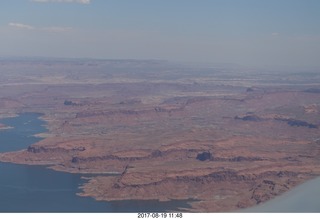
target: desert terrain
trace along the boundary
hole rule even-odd
[[[191,200],[192,209],[181,209],[192,212],[228,212],[256,205],[271,199],[310,179],[320,176],[320,74],[311,72],[280,72],[266,71],[235,66],[199,66],[151,60],[125,60],[21,59],[17,60],[4,59],[0,61],[0,119],[26,112],[42,113],[41,118],[47,122],[48,133],[38,133],[44,139],[22,151],[15,151],[0,154],[0,161],[31,165],[48,165],[54,170],[75,173],[94,173],[82,187],[81,196],[91,196],[98,200]],[[0,130],[6,127],[0,123]],[[105,173],[113,173],[112,177]]]

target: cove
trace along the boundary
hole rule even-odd
[[[154,200],[145,201],[137,200],[104,202],[95,200],[89,197],[80,197],[75,194],[81,191],[78,188],[85,182],[81,177],[87,175],[77,174],[73,174],[54,171],[43,166],[38,166],[20,165],[0,162],[0,213],[11,212],[157,212],[180,211],[179,208],[191,208],[187,201],[182,201],[172,200],[174,201],[161,202]],[[16,151],[24,149],[42,139],[33,136],[36,134],[46,131],[45,122],[39,119],[40,114],[32,113],[23,113],[16,117],[3,119],[0,122],[8,126],[14,127],[12,129],[0,130],[0,152]]]
[[[45,123],[44,121],[39,119],[42,114],[32,113],[25,113],[16,117],[12,117],[0,120],[1,123],[14,128],[10,129],[0,130],[0,152],[18,151],[19,150],[25,149],[30,145],[35,143],[41,139],[34,136],[34,135],[39,133],[46,132]]]

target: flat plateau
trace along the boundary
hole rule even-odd
[[[1,74],[0,87],[0,116],[25,112],[36,112],[42,114],[41,118],[47,122],[48,133],[39,134],[44,139],[24,150],[4,153],[0,154],[0,161],[32,165],[49,165],[54,170],[75,173],[96,173],[81,187],[82,191],[79,195],[107,201],[118,200],[191,200],[192,209],[184,209],[193,212],[226,212],[257,205],[273,198],[308,180],[320,176],[320,143],[319,139],[320,111],[320,92],[317,88],[320,84],[320,77],[316,74],[266,73],[250,69],[235,70],[216,68],[185,67],[160,61],[114,60],[85,60],[46,61],[1,61],[3,71],[11,74]],[[112,176],[105,176],[104,173],[118,173]]]

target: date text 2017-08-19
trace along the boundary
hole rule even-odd
[[[143,219],[144,218],[183,218],[183,214],[181,213],[138,213],[137,218]]]

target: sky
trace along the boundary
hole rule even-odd
[[[320,0],[315,0],[0,0],[0,57],[53,57],[76,58],[129,59],[157,59],[184,62],[217,63],[233,63],[247,66],[264,67],[273,66],[293,68],[320,68]]]

